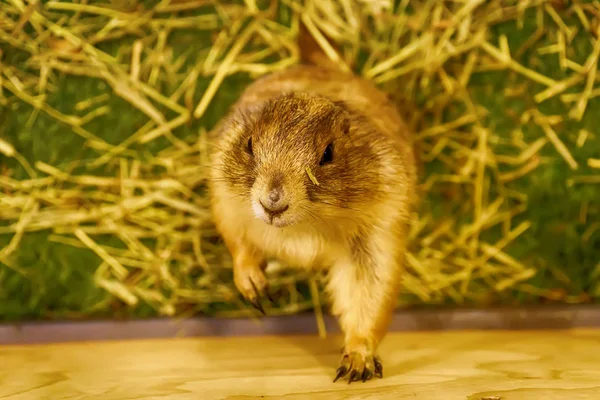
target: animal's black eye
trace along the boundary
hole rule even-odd
[[[246,151],[251,155],[253,155],[252,138],[249,138],[247,144],[247,146]]]
[[[330,143],[325,150],[320,161],[320,165],[323,165],[329,163],[333,161],[333,145],[334,144]]]

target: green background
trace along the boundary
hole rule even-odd
[[[544,291],[544,296],[509,290],[480,297],[475,305],[507,304],[518,305],[555,302],[582,303],[596,302],[600,297],[600,229],[592,234],[587,242],[582,241],[582,234],[595,222],[600,222],[600,185],[582,184],[568,187],[566,182],[574,173],[549,143],[540,153],[547,161],[525,177],[512,183],[512,188],[529,196],[529,209],[518,218],[530,220],[534,225],[506,249],[508,254],[537,269],[537,274],[526,282]],[[100,261],[92,251],[48,241],[49,232],[32,232],[25,235],[12,261],[19,272],[0,263],[0,320],[107,317],[147,317],[156,315],[156,310],[143,303],[131,309],[94,284],[92,276]],[[95,157],[94,150],[83,147],[84,141],[67,127],[41,112],[30,127],[26,125],[34,108],[18,100],[8,105],[0,105],[0,134],[31,162],[42,161],[59,168],[75,160],[85,160]],[[544,134],[535,124],[520,124],[518,118],[534,104],[533,95],[544,88],[512,72],[505,70],[473,74],[469,86],[470,94],[489,110],[486,125],[507,136],[516,128],[522,127],[525,141],[530,142]],[[588,158],[600,158],[600,97],[590,100],[582,122],[567,121],[553,127],[581,166],[576,174],[594,174],[586,164]],[[146,117],[122,99],[112,95],[108,104],[115,112],[93,120],[85,127],[110,143],[117,144],[145,123]],[[179,138],[193,138],[202,126],[209,128],[215,124],[251,80],[246,74],[237,74],[226,79],[203,117],[174,131]],[[68,113],[80,101],[112,90],[99,80],[60,74],[55,84],[58,89],[47,101],[54,108]],[[561,70],[556,55],[539,56],[536,50],[553,43],[544,38],[517,59],[520,63],[556,80],[568,77],[566,71]],[[521,30],[514,20],[492,27],[489,43],[498,43],[499,34],[507,35],[511,50],[518,48],[537,28],[533,12],[529,13]],[[177,54],[188,49],[205,53],[211,44],[210,32],[178,32],[169,36],[169,43]],[[2,63],[27,70],[27,54],[1,41]],[[579,32],[573,41],[574,61],[583,64],[592,50],[588,32]],[[566,115],[570,109],[555,96],[538,107],[544,114]],[[424,204],[440,217],[452,210],[441,196],[432,194]],[[14,178],[23,179],[27,175],[16,161],[0,155],[0,166]],[[132,37],[98,45],[101,50],[115,55],[120,45],[131,43]],[[574,144],[581,127],[596,135],[580,149]],[[525,82],[530,82],[522,97],[508,97],[504,93],[507,86],[516,87]],[[168,144],[160,140],[142,148],[134,148],[142,158],[145,152],[154,153]],[[216,309],[234,309],[233,305],[209,304],[202,307],[201,312],[212,315]],[[195,100],[197,102],[212,77],[199,77]],[[582,224],[579,216],[583,201],[588,203],[587,222]],[[405,300],[413,306],[427,305],[409,295]],[[426,165],[425,174],[439,171],[440,165]],[[11,235],[0,235],[0,249],[10,241]],[[98,174],[115,174],[112,169],[94,171]],[[103,238],[102,243],[117,244],[112,238]],[[485,234],[499,237],[500,233],[492,230]],[[455,305],[448,297],[441,303]],[[495,152],[502,153],[502,146],[495,146]],[[306,293],[306,287],[300,284],[300,290]]]

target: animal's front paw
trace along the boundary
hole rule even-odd
[[[354,381],[361,381],[365,382],[373,378],[374,376],[383,377],[383,369],[380,358],[378,356],[371,354],[365,354],[361,352],[351,351],[353,352],[345,352],[340,362],[333,383],[343,377],[348,376],[348,382],[349,384]]]
[[[234,281],[237,288],[244,298],[264,315],[266,314],[260,302],[260,297],[267,297],[272,303],[273,301],[268,291],[269,289],[268,282],[264,273],[260,267],[257,265],[255,266],[250,266],[236,267],[234,271]]]

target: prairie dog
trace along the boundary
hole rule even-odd
[[[328,273],[327,291],[330,296],[333,314],[337,317],[344,335],[344,350],[335,374],[334,382],[345,376],[351,382],[383,376],[383,366],[377,349],[387,330],[397,299],[406,248],[407,230],[416,199],[417,171],[411,135],[395,107],[386,95],[365,79],[339,70],[317,51],[302,43],[304,63],[263,77],[248,86],[230,112],[213,131],[209,187],[212,211],[216,227],[232,256],[235,286],[247,300],[262,311],[259,299],[268,295],[268,284],[264,272],[268,259],[274,258],[293,267],[310,269],[325,268]]]

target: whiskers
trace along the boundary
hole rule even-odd
[[[348,206],[342,205],[340,205],[332,203],[325,201],[319,200],[315,203],[317,204],[321,204],[337,209],[347,210],[359,213],[361,211],[359,210]]]
[[[298,213],[302,218],[303,219],[309,219],[317,223],[319,223],[331,226],[331,223],[324,218],[320,215],[316,213],[309,207],[303,205],[298,208]]]

